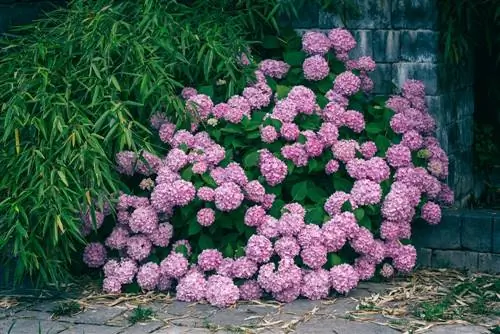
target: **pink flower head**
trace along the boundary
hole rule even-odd
[[[278,220],[272,216],[266,215],[263,219],[263,220],[262,224],[257,227],[257,233],[267,238],[274,238],[278,236],[279,235],[278,226]]]
[[[374,242],[375,242],[372,234],[368,229],[364,227],[360,227],[354,238],[350,239],[350,244],[354,250],[358,253],[363,254],[368,254],[374,246]]]
[[[293,258],[294,257],[298,255],[300,251],[300,247],[295,237],[286,237],[286,236],[281,238],[276,241],[274,247],[276,254],[282,258],[289,257]]]
[[[149,176],[157,172],[162,165],[163,167],[163,163],[161,159],[157,156],[149,152],[145,151],[139,156],[139,157],[137,161],[137,165],[136,165],[138,173],[147,176]]]
[[[264,199],[265,193],[265,188],[261,185],[259,181],[255,180],[254,180],[247,183],[244,188],[245,193],[247,198],[252,201],[257,203],[261,203]]]
[[[127,240],[127,255],[134,260],[139,261],[146,259],[149,255],[151,251],[152,247],[152,243],[146,236],[140,235],[135,236],[131,237]]]
[[[333,160],[329,160],[325,166],[325,173],[328,175],[333,174],[337,172],[340,166],[338,161],[331,159]]]
[[[345,108],[339,104],[338,104],[334,102],[329,102],[321,112],[321,116],[326,122],[330,122],[334,124],[335,126],[339,127],[344,125],[345,123],[345,116]]]
[[[327,200],[325,203],[324,208],[327,213],[332,217],[341,213],[342,205],[343,207],[344,203],[350,200],[350,195],[344,192],[340,191],[337,191],[331,195]]]
[[[351,191],[350,198],[351,201],[354,205],[359,206],[374,204],[378,204],[380,202],[382,195],[382,190],[380,184],[377,183],[370,180],[356,180]]]
[[[404,273],[408,273],[414,268],[416,261],[417,254],[414,246],[410,245],[400,245],[397,251],[392,254],[393,262],[394,267],[398,270]]]
[[[444,184],[442,184],[440,193],[438,195],[438,200],[444,204],[447,205],[452,205],[454,201],[454,194],[450,187],[448,185]]]
[[[182,90],[181,95],[183,99],[187,100],[193,97],[198,94],[197,90],[195,88],[189,87],[184,87]]]
[[[324,55],[329,51],[332,46],[332,42],[330,40],[325,34],[320,32],[308,31],[302,37],[302,49],[307,53],[313,55]]]
[[[131,176],[134,174],[137,161],[137,156],[134,152],[128,151],[123,151],[116,154],[116,159],[115,157],[118,172],[122,174]]]
[[[257,272],[258,268],[257,264],[253,261],[246,257],[241,257],[234,260],[232,267],[232,273],[234,278],[239,278],[248,279],[250,278]]]
[[[356,133],[359,133],[364,130],[365,126],[365,122],[363,114],[357,111],[353,110],[347,110],[344,114],[344,122],[347,127],[351,129]]]
[[[190,256],[192,251],[192,248],[188,240],[184,239],[179,239],[181,240],[177,240],[172,246],[172,252],[175,252],[183,254],[185,253],[185,256]]]
[[[298,109],[296,103],[290,99],[284,99],[277,101],[270,116],[271,118],[279,120],[284,123],[289,123],[293,122],[298,113]]]
[[[367,257],[362,256],[362,257],[357,258],[355,261],[354,268],[358,274],[360,280],[367,280],[373,277],[374,276],[376,267],[374,263],[370,261]]]
[[[278,230],[282,236],[294,236],[298,234],[301,230],[305,224],[304,217],[298,214],[290,213],[284,213],[281,217],[278,222]]]
[[[198,263],[201,269],[205,271],[209,271],[217,269],[222,263],[223,259],[222,253],[219,251],[215,249],[207,249],[202,251],[198,257]]]
[[[308,224],[304,226],[304,227],[298,235],[297,239],[300,246],[304,248],[307,247],[315,245],[321,245],[323,242],[323,235],[321,230],[319,226],[314,224]]]
[[[291,160],[296,166],[301,167],[306,166],[308,162],[308,157],[307,153],[305,149],[305,144],[295,143],[294,144],[282,146],[281,153],[285,159]]]
[[[259,69],[263,74],[272,78],[282,79],[287,73],[290,68],[290,65],[282,61],[275,60],[269,59],[267,59],[262,61],[259,65]]]
[[[342,294],[345,294],[355,287],[356,287],[359,281],[359,276],[355,269],[350,265],[346,264],[342,264],[333,267],[330,271],[330,278],[332,285],[333,289]]]
[[[264,127],[260,129],[261,139],[264,143],[271,143],[275,141],[278,137],[278,134],[276,130],[273,126],[269,125]]]
[[[217,268],[216,271],[218,275],[226,276],[229,277],[233,277],[233,268],[234,260],[230,258],[224,258],[221,263]]]
[[[318,135],[326,147],[332,146],[335,142],[337,142],[339,134],[337,126],[335,126],[335,124],[328,122],[324,122],[321,126],[318,132]]]
[[[195,198],[196,192],[194,185],[190,182],[182,180],[178,180],[173,182],[169,188],[169,198],[172,204],[179,206],[184,206],[190,203]],[[156,186],[155,190],[158,188]]]
[[[263,199],[262,204],[261,202],[263,208],[267,210],[271,209],[274,202],[276,198],[276,195],[274,194],[265,194]]]
[[[266,150],[260,150],[259,162],[260,172],[270,186],[274,186],[281,183],[285,178],[287,174],[288,170],[286,164],[282,161],[277,158],[268,151]]]
[[[213,275],[208,279],[206,293],[206,298],[208,302],[212,305],[219,307],[227,307],[235,303],[239,298],[239,289],[234,283],[232,279],[224,276],[218,275]]]
[[[269,105],[270,103],[271,94],[269,94],[255,87],[246,87],[243,91],[243,97],[246,98],[252,109],[260,109]]]
[[[208,201],[209,202],[214,200],[215,194],[214,190],[208,187],[200,187],[197,192],[197,197],[204,201]]]
[[[364,163],[366,170],[365,176],[370,180],[378,183],[383,181],[389,179],[391,172],[390,168],[385,161],[385,160],[379,157],[373,157]]]
[[[359,144],[354,140],[339,140],[339,141],[335,143],[332,147],[332,151],[335,157],[339,160],[346,163],[356,157],[356,152],[359,148]]]
[[[441,218],[441,209],[439,205],[435,203],[431,202],[426,202],[423,206],[421,210],[421,217],[430,224],[437,224],[440,222]]]
[[[391,109],[397,113],[401,113],[410,108],[411,107],[410,102],[410,101],[403,97],[399,96],[391,96],[387,101],[385,105],[387,108]]]
[[[119,265],[115,268],[114,274],[113,276],[117,278],[119,280],[120,284],[128,284],[132,283],[135,276],[138,271],[138,268],[136,262],[131,259],[127,258],[122,258]]]
[[[87,245],[84,250],[83,255],[83,260],[86,265],[91,268],[97,268],[103,266],[107,259],[107,255],[105,247],[100,243],[95,242]]]
[[[280,131],[281,136],[286,140],[291,141],[297,140],[298,137],[300,133],[299,127],[294,123],[283,123],[281,128]]]
[[[150,123],[153,129],[157,130],[161,129],[160,128],[163,124],[168,123],[168,118],[166,115],[159,112],[155,113],[150,117]]]
[[[157,214],[151,206],[142,207],[135,209],[130,218],[129,222],[129,226],[133,233],[143,233],[148,234],[153,232],[158,226],[158,218]]]
[[[290,203],[283,206],[282,211],[284,213],[290,213],[299,215],[304,218],[306,213],[306,211],[302,205],[298,203],[292,202],[294,203]]]
[[[230,98],[227,102],[227,103],[232,109],[232,110],[236,109],[241,111],[241,113],[245,116],[250,117],[251,106],[248,100],[242,96],[235,95]]]
[[[176,148],[173,148],[167,155],[165,159],[165,164],[171,171],[176,172],[177,172],[185,166],[188,162],[188,157],[184,151],[180,149]]]
[[[301,133],[306,137],[306,141],[304,147],[304,148],[306,152],[309,157],[317,157],[321,155],[323,151],[324,147],[324,145],[322,141],[318,135],[313,131],[309,130],[305,131]]]
[[[181,301],[190,302],[195,302],[203,300],[205,296],[208,286],[207,282],[203,274],[196,271],[193,271],[188,273],[180,279],[178,284],[176,288],[176,296],[177,300]]]
[[[98,211],[94,211],[94,214],[95,220],[93,219],[92,214],[90,210],[88,210],[86,214],[82,216],[83,225],[82,228],[82,234],[85,236],[89,235],[95,229],[99,229],[102,225],[104,221],[104,215],[102,212]]]
[[[226,115],[230,115],[228,114],[231,113],[231,107],[226,103],[220,103],[218,104],[217,104],[213,107],[212,112],[215,118],[220,119],[226,119]]]
[[[215,189],[214,200],[216,207],[221,211],[228,212],[236,209],[242,204],[244,197],[240,187],[236,183],[232,182],[227,182],[222,184],[222,185]]]
[[[421,135],[416,131],[415,130],[411,130],[403,134],[403,138],[402,139],[401,144],[407,147],[411,150],[413,151],[417,150],[421,148],[423,144],[423,139]]]
[[[420,97],[424,97],[425,95],[425,87],[422,81],[416,80],[412,80],[410,79],[405,82],[402,87],[402,92],[404,97],[407,98]]]
[[[344,232],[346,237],[350,239],[355,238],[360,228],[353,213],[351,212],[343,212],[337,215],[332,218],[331,223],[336,225],[336,227],[340,229]]]
[[[328,34],[328,38],[331,40],[332,46],[337,54],[345,54],[347,53],[356,47],[356,41],[352,35],[348,30],[340,28],[336,28],[331,30]]]
[[[207,208],[203,208],[198,211],[197,216],[197,221],[200,225],[205,226],[205,227],[210,226],[214,223],[215,219],[215,212],[213,209]]]
[[[150,291],[155,289],[157,285],[159,280],[160,274],[159,266],[155,263],[149,262],[140,267],[137,274],[137,282],[143,291]]]
[[[121,284],[117,278],[115,277],[108,277],[103,280],[103,291],[107,293],[114,294],[119,294],[121,291]]]
[[[167,223],[160,223],[157,229],[155,229],[152,233],[148,235],[149,240],[151,241],[153,245],[160,247],[167,247],[169,244],[173,234],[173,227],[171,224]]]
[[[311,300],[317,300],[326,298],[328,296],[331,284],[330,281],[330,276],[328,271],[323,269],[320,269],[308,272],[303,276],[303,280],[301,288],[301,294],[305,297]]]
[[[318,269],[325,265],[327,261],[327,248],[320,244],[316,245],[313,245],[306,247],[301,251],[300,255],[304,264],[313,269]]]
[[[187,259],[181,254],[176,252],[171,252],[160,264],[160,272],[168,277],[177,279],[185,275],[188,270],[189,263]]]
[[[177,180],[181,179],[180,175],[176,172],[174,172],[167,167],[168,166],[162,166],[158,171],[157,175],[156,180],[155,179],[156,184],[167,183],[172,183]]]
[[[336,93],[341,94],[345,96],[350,96],[358,92],[360,88],[361,84],[360,78],[350,71],[346,71],[338,75],[335,79],[334,84],[334,88],[333,88]]]
[[[186,102],[186,110],[192,114],[196,117],[202,120],[206,120],[210,114],[213,107],[213,103],[210,97],[206,95],[202,94],[198,94],[190,97]]]
[[[389,278],[393,276],[394,274],[394,269],[390,264],[386,263],[385,263],[380,270],[380,272],[381,276],[385,278]]]
[[[356,69],[366,72],[371,72],[375,70],[376,66],[376,64],[374,60],[369,56],[363,56],[359,58],[358,58],[356,62]]]
[[[388,163],[393,167],[397,168],[402,167],[406,167],[410,166],[412,162],[411,157],[411,152],[409,148],[401,144],[397,144],[392,146],[387,150],[386,155]]]
[[[294,86],[288,94],[287,98],[295,103],[297,107],[297,111],[305,114],[310,115],[314,112],[316,105],[316,96],[312,90],[304,86],[300,85],[301,86]]]
[[[253,227],[257,227],[263,223],[266,215],[266,212],[262,206],[256,205],[247,209],[247,210],[244,217],[244,223],[249,226]]]
[[[398,134],[404,133],[412,129],[413,128],[411,120],[403,113],[398,113],[393,116],[390,121],[390,126],[393,131]]]
[[[245,251],[247,258],[248,258],[258,263],[263,263],[268,262],[270,258],[273,253],[273,247],[271,241],[265,237],[261,235],[254,235],[249,238]]]
[[[173,138],[176,128],[174,124],[167,122],[161,125],[159,129],[159,136],[161,141],[165,143],[170,143]]]
[[[305,59],[303,63],[303,67],[304,75],[305,79],[312,81],[318,81],[323,79],[327,77],[330,71],[330,69],[327,60],[323,56],[319,55],[315,55]]]
[[[349,102],[348,98],[345,96],[336,92],[332,89],[330,89],[325,95],[326,98],[331,102],[335,104],[341,106],[339,107],[345,108],[348,106]]]
[[[409,222],[397,222],[388,220],[384,220],[381,225],[380,230],[380,237],[385,240],[392,241],[402,239],[408,239],[411,235],[411,226]]]
[[[122,249],[126,247],[127,239],[128,241],[129,234],[128,230],[122,227],[116,226],[106,240],[105,245],[111,249],[121,250]]]
[[[262,296],[263,292],[260,286],[257,281],[253,280],[248,280],[240,286],[239,285],[240,295],[240,299],[243,300],[259,300]]]

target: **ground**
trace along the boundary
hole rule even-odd
[[[178,302],[168,295],[158,294],[109,296],[100,294],[90,286],[86,290],[77,292],[73,291],[64,298],[49,291],[0,291],[0,333],[14,334],[49,333],[77,334],[192,333],[322,333],[346,334],[355,333],[462,333],[467,334],[500,333],[500,276],[479,274],[469,275],[460,272],[443,270],[439,271],[418,271],[410,276],[383,283],[363,283],[347,296],[320,301],[298,300],[289,304],[284,304],[268,301],[240,303],[228,309],[220,309],[204,304],[193,304]]]

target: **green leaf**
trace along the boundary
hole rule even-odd
[[[370,230],[372,230],[372,223],[370,217],[366,215],[365,214],[361,220],[359,220],[359,225],[363,226]]]
[[[327,195],[325,191],[321,188],[315,185],[313,181],[308,181],[307,184],[307,190],[306,188],[307,193],[307,197],[313,201],[314,202],[319,204],[320,203],[324,202],[328,196]]]
[[[204,181],[207,186],[214,187],[214,188],[217,187],[217,183],[215,181],[209,174],[205,173],[201,175],[202,180]]]
[[[389,140],[389,139],[384,136],[380,135],[378,135],[375,140],[375,143],[377,147],[378,151],[378,152],[381,156],[385,156],[385,154],[387,150],[390,146],[391,144]]]
[[[190,166],[186,168],[185,168],[183,172],[181,174],[182,179],[187,180],[185,181],[190,181],[193,175],[192,167]]]
[[[277,85],[276,92],[276,94],[279,99],[283,99],[287,97],[289,92],[290,92],[291,88],[292,87],[281,85]]]
[[[328,253],[328,265],[332,267],[333,266],[338,265],[343,263],[342,258],[336,254],[334,253]]]
[[[205,85],[207,86],[202,86],[198,88],[198,92],[202,94],[204,94],[210,96],[214,96],[214,87],[211,85]]]
[[[234,255],[234,250],[231,244],[229,242],[225,248],[224,247],[223,253],[224,257],[231,257],[231,259]]]
[[[249,153],[244,157],[243,162],[244,167],[249,168],[257,165],[259,160],[259,155],[258,151],[254,151]]]
[[[291,194],[293,198],[294,201],[302,201],[307,196],[308,188],[308,183],[307,181],[303,181],[298,183],[297,183],[292,187]]]
[[[212,238],[206,234],[202,233],[199,238],[198,243],[199,246],[202,250],[214,248],[214,246]]]
[[[363,208],[356,208],[358,209],[354,210],[354,214],[358,222],[360,221],[364,218],[365,214],[365,212]]]
[[[188,235],[191,236],[198,234],[202,229],[202,227],[198,222],[196,218],[192,218],[189,222]]]
[[[264,36],[262,44],[263,48],[268,49],[276,49],[280,48],[280,43],[277,37],[273,35],[268,35]]]
[[[301,66],[305,59],[306,59],[306,55],[305,52],[301,51],[288,51],[290,52],[285,52],[283,56],[285,62],[292,66]]]
[[[306,214],[305,219],[307,223],[321,225],[323,222],[323,220],[325,213],[324,209],[320,206],[317,206],[313,208],[308,210],[307,210]]]
[[[336,174],[335,174],[333,178],[334,187],[336,191],[339,191],[350,192],[350,191],[352,187],[352,183],[351,181]]]
[[[365,128],[365,131],[370,134],[377,134],[383,131],[384,129],[384,128],[381,124],[377,123],[368,123]]]

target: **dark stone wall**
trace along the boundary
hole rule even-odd
[[[62,4],[66,2],[60,0],[48,1],[30,1],[8,0],[0,0],[0,34],[6,32],[12,26],[17,26],[27,24],[40,17],[44,11],[48,11],[55,8],[55,6]]]
[[[307,30],[326,30],[339,27],[345,27],[353,33],[359,44],[351,54],[352,58],[362,55],[372,56],[378,64],[378,68],[372,75],[375,85],[374,94],[389,95],[408,78],[421,80],[426,84],[427,100],[430,111],[438,122],[438,137],[443,147],[450,156],[450,174],[447,182],[455,191],[458,206],[463,206],[474,192],[481,190],[475,189],[472,152],[474,99],[473,84],[473,70],[471,65],[464,65],[459,68],[446,66],[443,61],[439,43],[437,0],[353,0],[357,5],[360,14],[354,17],[352,13],[344,12],[345,21],[338,16],[323,12],[317,6],[313,6],[301,13],[301,17],[293,23],[299,32]]]

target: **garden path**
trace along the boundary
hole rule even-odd
[[[241,303],[228,309],[220,309],[204,304],[192,304],[175,301],[170,296],[158,294],[112,296],[95,293],[90,290],[80,293],[78,299],[65,299],[53,298],[47,293],[36,295],[29,291],[15,293],[11,291],[0,291],[0,333],[21,334],[76,333],[80,334],[189,333],[309,333],[359,334],[396,333],[462,333],[467,334],[500,333],[500,276],[483,275],[479,276],[467,276],[459,272],[441,271],[420,271],[408,277],[385,283],[363,283],[346,297],[318,301],[298,300],[287,305],[269,301]],[[482,291],[478,298],[477,291]]]

